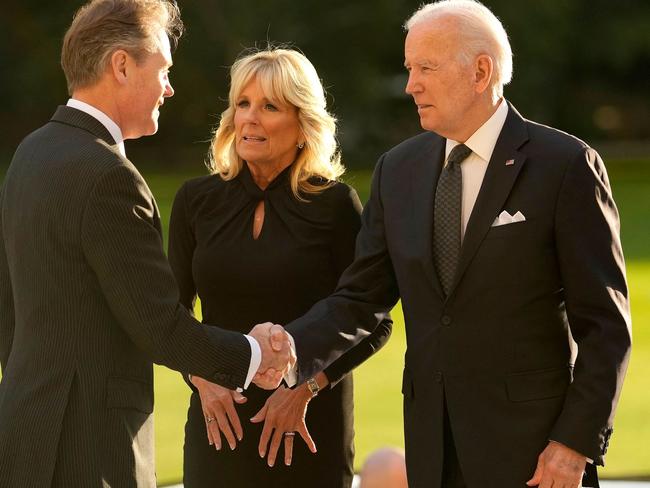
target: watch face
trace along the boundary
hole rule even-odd
[[[317,395],[319,391],[319,387],[316,381],[312,378],[311,377],[308,381],[307,379],[307,384],[308,388],[312,394],[312,396],[316,396]]]

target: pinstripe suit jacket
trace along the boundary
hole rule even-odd
[[[19,145],[5,179],[1,193],[0,278],[0,359],[3,375],[0,385],[0,487],[36,487],[155,486],[153,420],[153,362],[206,377],[229,388],[243,385],[250,359],[250,347],[243,335],[198,324],[178,302],[178,290],[163,252],[159,214],[152,193],[135,167],[120,155],[108,131],[92,117],[71,107],[59,107],[50,122],[30,135]]]

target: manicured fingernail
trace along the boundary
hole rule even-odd
[[[292,465],[291,464],[291,460],[292,461],[290,457],[289,459],[285,461],[285,465],[288,466]]]
[[[243,437],[244,436],[238,436],[237,438],[239,439],[237,440],[241,442]]]
[[[275,463],[269,460],[268,462],[268,466],[271,467],[273,467],[274,464]]]
[[[215,446],[216,450],[220,451],[221,450],[221,446],[217,444]]]
[[[212,446],[213,444],[213,442],[211,441],[209,441],[209,445]]]

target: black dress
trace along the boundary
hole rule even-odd
[[[309,202],[301,202],[293,196],[289,183],[290,167],[286,169],[263,191],[254,182],[246,164],[238,177],[228,182],[215,175],[190,180],[182,186],[175,198],[170,224],[169,259],[179,284],[182,303],[191,309],[196,295],[201,297],[203,322],[246,333],[257,323],[268,321],[285,324],[305,313],[314,303],[332,292],[341,273],[353,259],[355,238],[360,226],[360,203],[355,191],[343,183],[337,183],[318,194],[307,196]],[[186,488],[207,487],[298,487],[349,488],[353,477],[353,383],[349,371],[369,357],[387,341],[391,331],[391,324],[389,320],[381,323],[375,332],[324,371],[332,385],[323,391],[308,405],[307,425],[319,451],[312,455],[299,435],[295,438],[292,466],[284,467],[282,446],[274,468],[269,468],[257,449],[263,423],[253,424],[248,420],[263,406],[270,393],[251,385],[244,394],[249,402],[236,407],[244,432],[243,439],[232,453],[225,441],[220,452],[209,445],[199,396],[196,390],[192,392],[185,431],[184,460],[184,481]],[[253,222],[255,207],[263,199],[265,207],[264,223],[258,238],[253,239]]]

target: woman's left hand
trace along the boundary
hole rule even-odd
[[[267,453],[267,446],[271,438],[267,460],[270,467],[274,466],[278,450],[282,440],[284,438],[285,465],[289,466],[292,460],[293,442],[295,433],[299,434],[303,439],[312,453],[316,453],[316,446],[307,428],[305,420],[307,405],[313,396],[304,384],[292,390],[281,385],[268,399],[260,411],[250,421],[254,423],[265,421],[258,448],[260,456],[265,457]]]

